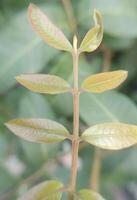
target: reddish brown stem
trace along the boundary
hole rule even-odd
[[[95,153],[94,157],[93,164],[91,172],[90,187],[91,188],[96,191],[98,192],[99,190],[100,174],[101,168],[102,154],[100,149],[99,148],[95,148]]]
[[[70,182],[69,189],[70,187],[69,199],[72,200],[73,200],[73,194],[75,190],[76,186],[77,172],[78,158],[79,140],[79,95],[78,78],[78,61],[79,55],[77,49],[77,39],[74,35],[73,46],[74,50],[72,54],[73,58],[73,68],[74,82],[73,93],[72,91],[73,99],[73,132],[72,149],[72,162],[71,171]]]

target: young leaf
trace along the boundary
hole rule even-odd
[[[122,123],[105,123],[103,124],[99,124],[92,127],[91,127],[85,131],[81,137],[81,138],[89,143],[99,147],[101,148],[108,149],[116,150],[126,148],[131,146],[137,143],[137,126],[133,125],[126,124]]]
[[[70,90],[70,85],[63,79],[57,76],[52,75],[36,74],[26,74],[15,77],[17,78],[15,79],[24,86],[34,92],[42,93],[55,94],[62,93],[66,92]]]
[[[95,26],[93,28],[88,31],[83,40],[80,46],[79,50],[80,54],[82,52],[91,52],[97,49],[101,42],[103,37],[103,24],[102,17],[99,11],[95,10],[94,9],[94,14],[93,18],[94,16]]]
[[[80,196],[79,200],[105,200],[101,195],[91,190],[85,189],[83,189],[79,191],[79,198]]]
[[[94,12],[93,16],[95,23],[95,25],[99,25],[100,27],[100,31],[99,31],[97,36],[98,40],[102,40],[103,36],[103,22],[101,14],[98,10],[95,9]]]
[[[28,10],[29,16],[30,21],[33,28],[38,34],[39,35],[43,38],[46,43],[53,47],[61,50],[70,51],[72,50],[72,47],[70,43],[65,36],[61,30],[53,24],[47,16],[35,5],[31,3]]]
[[[127,78],[127,71],[121,70],[117,70],[119,71],[107,72],[101,73],[89,76],[87,79],[86,78],[82,84],[82,89],[87,91],[90,92],[99,93],[116,88],[118,86]]]
[[[37,118],[39,119],[15,119],[10,121],[4,124],[14,133],[14,134],[22,138],[32,142],[43,143],[54,143],[59,142],[63,140],[68,137],[69,137],[69,134],[66,128],[60,124],[54,121],[46,119],[41,119]]]
[[[17,199],[20,200],[61,200],[62,192],[57,191],[62,187],[62,183],[61,183],[57,181],[47,181],[43,182],[35,186],[29,191],[21,197]]]

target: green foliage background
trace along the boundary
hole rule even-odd
[[[41,117],[55,120],[65,125],[71,132],[72,128],[72,99],[70,95],[64,94],[54,96],[34,94],[16,83],[14,77],[22,73],[34,73],[39,72],[44,73],[57,74],[72,83],[72,62],[69,54],[55,50],[44,43],[32,30],[27,17],[27,8],[30,2],[29,0],[20,1],[16,0],[1,0],[0,3],[0,200],[13,200],[33,185],[43,180],[58,179],[66,183],[69,176],[69,164],[63,164],[67,158],[69,163],[70,144],[66,142],[55,145],[40,145],[27,142],[20,139],[15,136],[4,127],[3,123],[8,120],[18,117]],[[77,24],[79,34],[79,38],[82,38],[93,23],[91,15],[94,8],[99,9],[103,15],[105,28],[103,44],[95,53],[87,54],[81,57],[79,70],[80,82],[88,75],[102,71],[104,63],[109,70],[123,69],[129,71],[129,77],[125,84],[116,91],[106,92],[98,95],[90,94],[82,94],[80,100],[80,109],[81,131],[94,124],[111,121],[117,119],[121,122],[129,123],[137,125],[137,28],[137,0],[72,0],[72,4]],[[137,148],[135,146],[125,150],[112,152],[104,151],[104,156],[102,161],[101,178],[100,185],[102,195],[109,200],[137,200]],[[73,33],[61,0],[32,0],[31,2],[35,3],[43,9],[51,18],[65,33],[72,42],[72,37]],[[80,159],[80,166],[78,178],[78,188],[88,187],[90,172],[92,168],[94,151],[93,147],[89,145],[81,147],[79,155]]]

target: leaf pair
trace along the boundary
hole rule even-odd
[[[58,49],[67,51],[72,52],[73,50],[72,46],[61,30],[53,24],[50,20],[36,5],[32,4],[30,4],[28,12],[29,12],[29,17],[31,24],[33,28],[38,34],[39,36],[43,38],[46,43],[53,47]],[[79,53],[84,52],[91,52],[95,50],[100,44],[102,40],[103,36],[103,25],[102,18],[101,14],[97,11],[95,9],[94,14],[95,27],[89,30],[87,34],[85,36],[81,44],[79,49]]]
[[[45,181],[35,186],[31,189],[24,195],[17,200],[61,200],[62,194],[61,190],[63,186],[62,183],[61,183],[57,181]],[[81,190],[80,190],[76,196],[75,200],[106,200],[102,197],[97,193],[91,190],[83,189]]]
[[[105,123],[103,124],[99,124],[89,128],[82,134],[81,139],[89,143],[104,149],[110,149],[114,150],[121,149],[132,146],[133,145],[137,143],[137,126],[121,123]],[[71,138],[70,137],[69,133],[65,127],[58,123],[47,119],[15,119],[6,123],[6,126],[14,133],[18,136],[22,138],[32,142],[45,143],[54,143],[62,141],[67,138]]]
[[[71,88],[68,82],[61,78],[57,76],[52,75],[34,74],[28,74],[24,75],[21,75],[16,77],[17,81],[27,88],[34,92],[51,94],[55,94],[67,92],[71,90]],[[119,71],[101,73],[94,75],[91,76],[84,80],[82,84],[82,89],[85,91],[97,93],[100,93],[115,88],[121,84],[127,77],[127,71],[121,70],[117,70]]]

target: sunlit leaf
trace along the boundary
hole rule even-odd
[[[68,137],[69,137],[69,134],[65,127],[58,123],[54,121],[47,119],[41,119],[37,118],[33,119],[25,119],[21,118],[23,119],[17,119],[11,120],[5,124],[14,134],[22,138],[32,142],[45,143],[52,143],[59,142],[63,140]]]
[[[85,189],[83,189],[79,191],[79,198],[80,196],[79,200],[105,200],[101,195],[91,190]]]
[[[114,150],[121,149],[132,146],[133,145],[137,143],[137,126],[133,125],[126,124],[122,123],[105,123],[103,124],[99,124],[91,127],[84,132],[82,136],[82,139],[86,141],[91,144],[92,144],[101,148]]]
[[[84,81],[82,84],[82,88],[87,91],[90,92],[99,93],[116,88],[118,86],[127,78],[127,71],[121,70],[117,70],[119,71],[107,72],[101,73],[90,76],[86,79]]]
[[[99,11],[95,10],[94,11],[94,15],[95,27],[94,27],[88,31],[83,40],[80,46],[79,51],[80,52],[91,52],[97,49],[101,42],[103,37],[103,24],[102,17]]]
[[[61,183],[57,181],[46,181],[44,182],[43,182],[35,186],[31,189],[25,194],[21,197],[17,199],[20,200],[60,200],[62,195],[62,192],[57,191],[62,187],[62,183]]]
[[[16,77],[17,81],[27,88],[34,92],[42,93],[55,94],[62,93],[66,92],[70,90],[70,85],[63,79],[57,76],[52,75],[36,74],[28,74],[24,75],[21,75]]]
[[[58,49],[62,50],[71,51],[72,49],[72,47],[70,43],[65,36],[61,30],[53,24],[50,20],[36,5],[32,4],[31,3],[28,10],[29,16],[29,17],[31,24],[33,28],[46,42],[47,43],[52,46]]]

